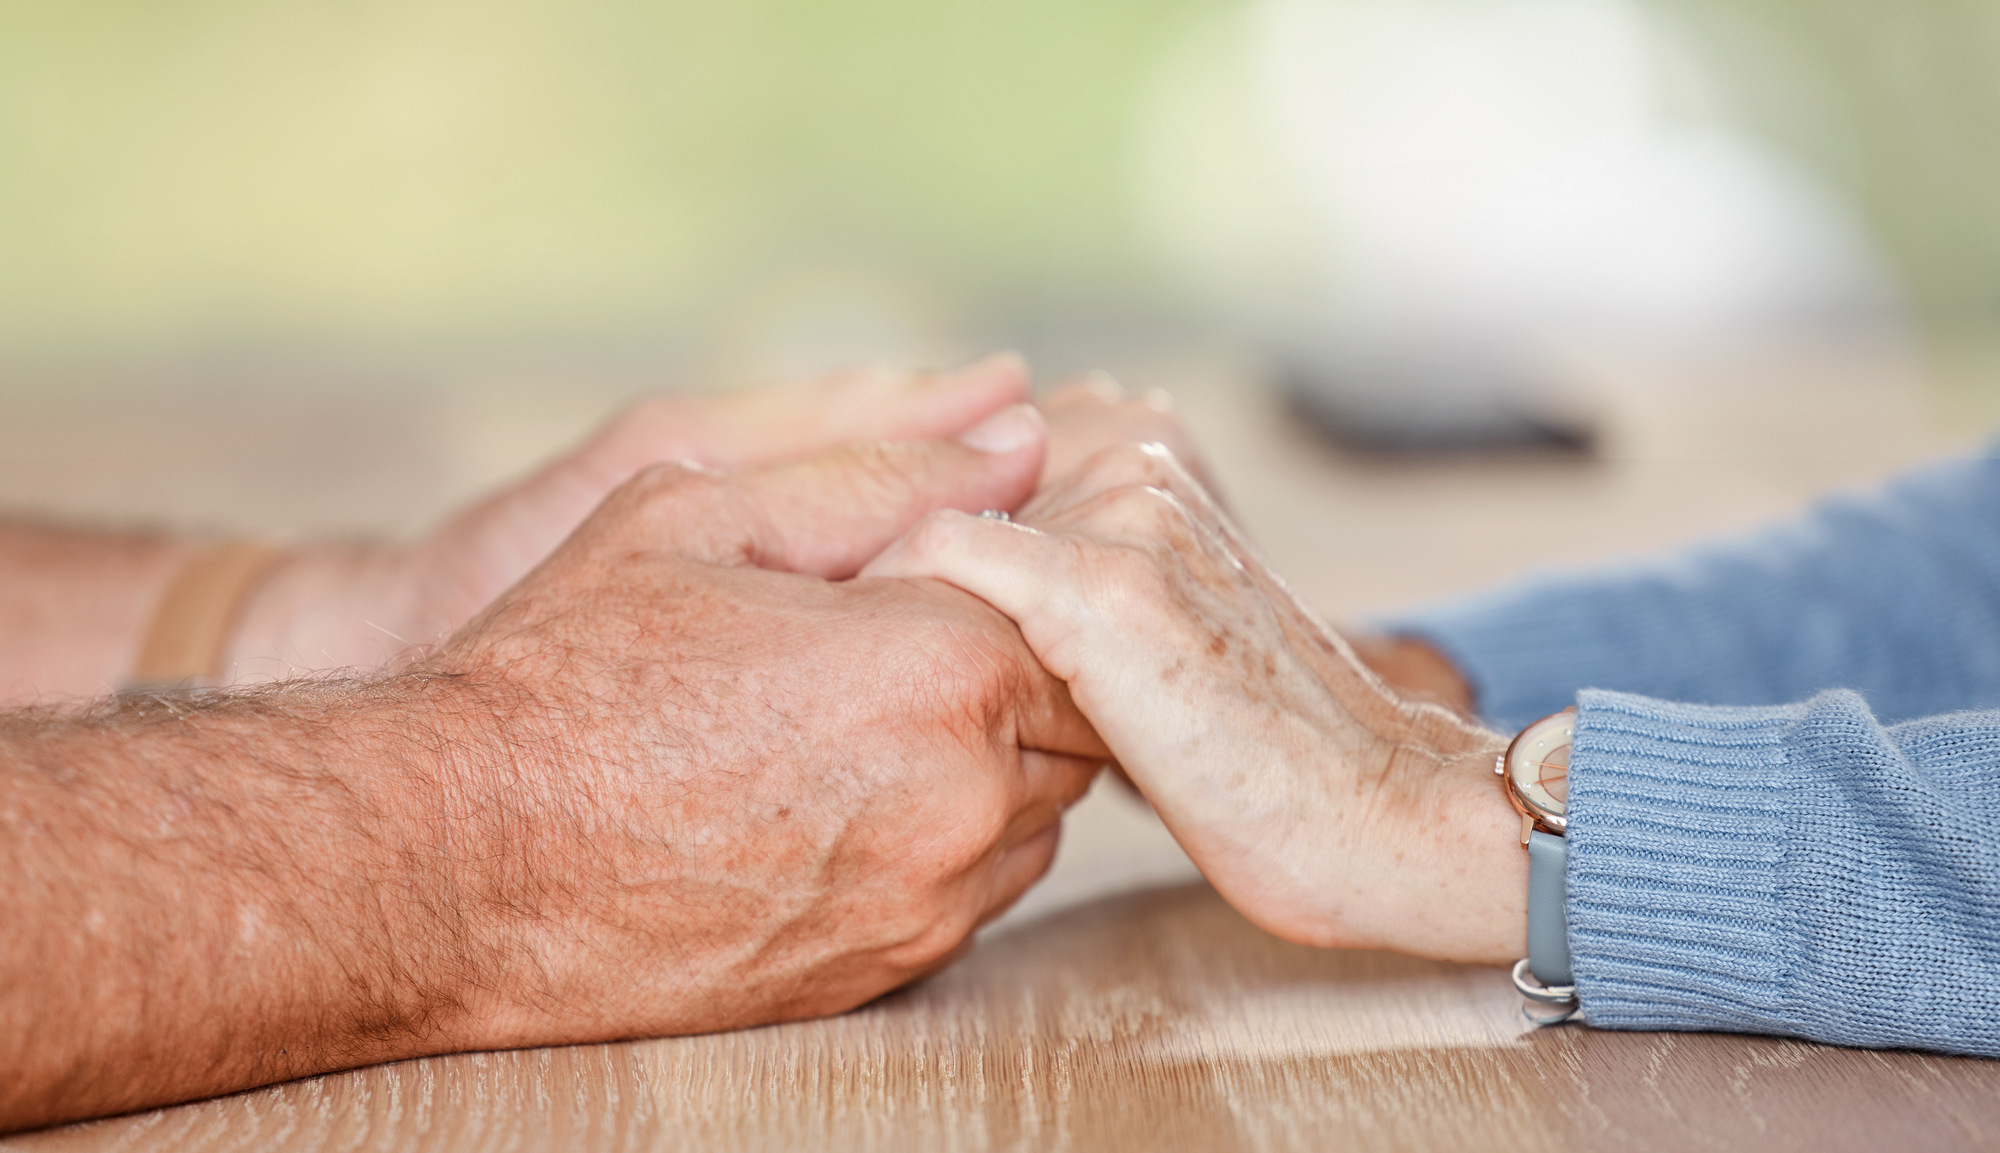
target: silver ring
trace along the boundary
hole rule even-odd
[[[987,509],[978,514],[980,518],[1002,522],[1011,522],[1010,514],[1006,510],[996,509]]]

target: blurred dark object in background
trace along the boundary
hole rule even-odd
[[[1518,452],[1590,456],[1598,444],[1598,431],[1592,417],[1573,404],[1567,404],[1525,375],[1505,375],[1493,360],[1444,354],[1419,361],[1404,357],[1369,364],[1356,359],[1339,368],[1293,362],[1280,371],[1280,386],[1289,409],[1342,447],[1357,452],[1417,457]]]

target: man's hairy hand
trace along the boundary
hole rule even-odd
[[[1017,506],[1033,488],[1044,454],[1039,417],[1014,407],[955,442],[864,446],[740,475],[655,466],[620,488],[565,544],[432,657],[395,677],[133,701],[89,717],[32,713],[0,718],[0,921],[0,1129],[187,1099],[342,1067],[438,1052],[720,1029],[848,1009],[946,963],[976,925],[1005,907],[1048,866],[1061,810],[1081,794],[1105,750],[1008,621],[982,602],[936,582],[845,578],[930,510]]]
[[[955,445],[876,445],[735,479],[660,465],[623,487],[547,564],[486,612],[419,674],[448,675],[516,704],[499,723],[514,760],[474,766],[454,784],[485,842],[467,855],[494,862],[497,947],[529,981],[488,1001],[490,1044],[709,1030],[838,1011],[869,999],[941,964],[979,923],[1009,906],[1050,863],[1061,811],[1081,795],[1104,751],[1011,625],[988,605],[933,581],[827,581],[851,576],[912,520],[913,505],[1012,506],[1026,495],[1038,454],[1018,453],[1003,483],[989,457]],[[1028,427],[1036,418],[1024,407],[1007,415]]]

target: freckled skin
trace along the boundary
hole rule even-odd
[[[870,573],[937,576],[977,594],[1013,617],[1044,664],[1062,679],[1123,768],[1221,894],[1250,918],[1281,937],[1318,945],[1392,948],[1445,959],[1510,962],[1525,946],[1526,865],[1511,812],[1489,769],[1504,740],[1442,708],[1399,697],[1271,573],[1201,485],[1159,445],[1126,445],[1101,451],[1003,525],[938,513],[871,565]]]

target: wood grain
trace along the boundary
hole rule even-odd
[[[2000,1062],[1847,1050],[1771,1038],[1530,1029],[1501,971],[1289,946],[1250,926],[1211,893],[1147,811],[1103,784],[1072,815],[1055,871],[957,966],[926,983],[835,1019],[702,1037],[435,1058],[332,1075],[150,1113],[0,1139],[0,1150],[712,1150],[1923,1149],[2000,1145]],[[1133,377],[1175,385],[1211,449],[1229,495],[1276,564],[1316,601],[1347,614],[1479,584],[1518,570],[1633,551],[1779,514],[1828,485],[1862,483],[1904,462],[1968,444],[1983,430],[1939,426],[1892,364],[1839,355],[1792,355],[1715,365],[1617,361],[1587,366],[1614,425],[1604,460],[1415,464],[1339,458],[1309,439],[1220,361],[1184,361]],[[333,424],[324,398],[243,404],[184,397],[171,406],[185,460],[159,437],[161,404],[139,405],[125,421],[97,398],[38,397],[0,438],[0,503],[109,517],[164,516],[240,530],[409,526],[565,441],[588,421],[572,388],[559,394],[351,396]],[[146,465],[118,484],[92,463],[123,455],[141,445]],[[216,450],[234,435],[259,441],[251,457]],[[368,430],[396,427],[390,452]]]
[[[1105,897],[988,938],[967,962],[931,981],[839,1018],[714,1036],[437,1058],[324,1077],[209,1102],[13,1139],[0,1147],[46,1153],[74,1150],[587,1150],[1436,1149],[1720,1149],[1939,1148],[2000,1142],[2000,1063],[1903,1053],[1860,1052],[1765,1038],[1600,1033],[1578,1026],[1536,1031],[1524,1024],[1504,973],[1378,954],[1319,951],[1286,944],[1253,929],[1199,883]]]

